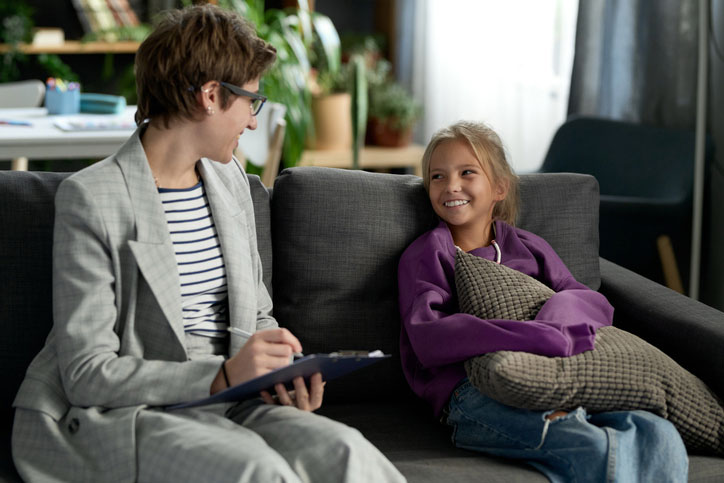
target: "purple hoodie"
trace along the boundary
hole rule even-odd
[[[450,231],[444,222],[415,240],[402,255],[399,265],[399,297],[402,325],[400,347],[403,370],[412,390],[432,405],[437,416],[443,411],[454,388],[466,375],[463,365],[465,360],[484,353],[502,350],[516,350],[550,356],[570,356],[593,349],[596,328],[612,324],[613,309],[604,296],[576,281],[549,244],[539,236],[511,226],[501,221],[495,221],[496,239],[502,254],[502,264],[538,279],[556,292],[543,306],[533,321],[485,320],[460,312],[454,288],[454,266],[456,249]],[[496,259],[494,246],[473,249],[472,254],[491,260]]]

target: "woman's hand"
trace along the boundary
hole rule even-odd
[[[322,382],[322,377],[321,373],[316,373],[311,376],[309,390],[306,386],[304,380],[301,376],[294,379],[293,382],[295,390],[287,391],[284,385],[280,383],[275,385],[276,396],[272,396],[268,391],[262,391],[261,395],[264,401],[268,404],[278,404],[290,406],[296,406],[298,409],[306,411],[313,411],[321,407],[325,383]]]
[[[236,385],[267,373],[271,371],[288,365],[293,352],[302,352],[300,341],[286,329],[282,328],[259,331],[253,334],[236,354],[224,362],[230,386]],[[221,367],[211,386],[211,394],[227,388],[227,386]]]

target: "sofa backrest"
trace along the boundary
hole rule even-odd
[[[304,167],[284,170],[275,182],[272,199],[274,313],[279,322],[298,336],[306,353],[327,352],[343,349],[380,350],[393,355],[392,359],[329,383],[324,391],[326,402],[376,400],[409,396],[408,387],[401,372],[398,347],[400,328],[397,300],[397,266],[400,255],[411,242],[437,223],[420,178],[408,175],[381,174],[323,168]],[[598,184],[592,176],[572,174],[537,174],[521,176],[521,211],[517,224],[544,237],[557,251],[577,279],[595,289],[600,285],[598,262]]]
[[[0,428],[4,436],[11,426],[12,409],[11,405],[29,363],[41,348],[52,325],[52,238],[54,214],[54,196],[59,184],[70,173],[45,173],[0,171],[0,248],[0,322],[2,329],[0,340],[0,405]]]
[[[437,222],[419,177],[319,168],[305,167],[285,170],[276,181],[272,196],[256,176],[249,176],[256,217],[257,237],[267,285],[272,283],[276,318],[300,338],[306,353],[328,352],[340,349],[380,349],[393,355],[391,360],[328,384],[326,401],[384,399],[410,396],[400,368],[398,355],[399,319],[397,304],[397,262],[407,245]],[[29,364],[42,346],[52,324],[51,282],[54,197],[58,185],[68,174],[0,171],[0,322],[3,332],[0,342],[0,429],[7,436],[12,421],[11,403]],[[595,289],[601,284],[598,269],[598,186],[594,178],[585,175],[537,174],[521,176],[522,207],[518,225],[545,237],[579,280]]]

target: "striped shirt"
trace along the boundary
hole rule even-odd
[[[201,180],[195,186],[185,189],[158,188],[163,205],[177,262],[180,278],[184,329],[187,334],[209,337],[226,337],[228,324],[227,317],[227,282],[224,261],[219,240],[203,184]]]

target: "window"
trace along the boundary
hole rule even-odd
[[[419,4],[415,41],[412,82],[415,95],[424,102],[424,118],[419,127],[418,138],[426,142],[436,130],[461,119],[485,121],[499,133],[508,149],[512,166],[518,173],[536,170],[542,162],[555,130],[565,120],[573,55],[578,0],[444,0],[427,0]]]

